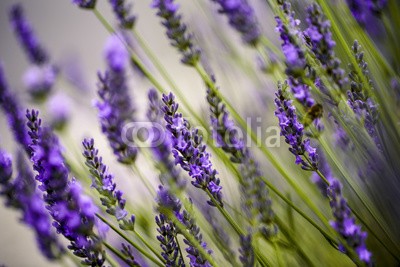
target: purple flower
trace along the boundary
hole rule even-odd
[[[69,180],[69,171],[66,165],[61,151],[61,147],[57,138],[48,127],[41,128],[41,121],[38,117],[38,112],[33,110],[28,110],[26,116],[28,120],[29,134],[32,140],[31,147],[32,152],[31,159],[33,163],[34,169],[37,173],[36,180],[40,182],[39,189],[44,192],[44,199],[47,205],[47,209],[54,220],[53,226],[71,242],[68,248],[73,251],[76,256],[83,258],[83,263],[94,266],[102,266],[105,260],[104,256],[104,252],[101,247],[101,239],[94,234],[95,220],[95,213],[98,209],[92,202],[90,198],[83,194],[81,186],[75,179]]]
[[[220,5],[221,10],[220,8],[219,12],[224,14],[228,17],[229,23],[232,27],[240,33],[244,42],[251,45],[256,45],[259,40],[261,35],[258,23],[253,9],[246,0],[212,0]]]
[[[120,223],[120,227],[125,230],[129,230],[133,231],[134,225],[135,220],[133,215],[129,220],[127,217],[128,213],[125,209],[126,200],[122,198],[123,192],[116,190],[116,185],[114,181],[114,176],[108,172],[108,168],[102,161],[102,157],[98,156],[98,150],[94,146],[94,139],[85,139],[82,143],[84,148],[83,155],[86,160],[86,165],[89,169],[92,177],[93,182],[92,186],[96,189],[101,196],[102,205],[106,207],[106,212],[115,217]]]
[[[346,2],[353,16],[359,24],[364,26],[367,23],[368,11],[364,0],[346,0]]]
[[[130,164],[134,162],[138,152],[138,148],[129,144],[122,138],[124,126],[128,123],[134,121],[133,115],[134,111],[128,91],[128,87],[126,83],[125,70],[126,64],[128,60],[128,54],[116,36],[112,36],[107,43],[105,53],[108,69],[104,75],[98,74],[99,80],[98,89],[98,94],[101,100],[95,103],[98,109],[102,132],[106,134],[107,138],[114,153],[117,157],[118,161],[124,164]]]
[[[123,43],[120,35],[113,35],[108,38],[108,39],[105,45],[104,50],[104,56],[106,60],[108,66],[112,71],[117,72],[124,72],[128,63],[129,59],[129,54]]]
[[[330,205],[332,209],[334,220],[330,222],[332,227],[346,240],[348,246],[354,249],[358,256],[360,260],[364,262],[368,266],[372,266],[372,253],[367,250],[366,246],[365,241],[367,237],[367,233],[362,231],[361,226],[357,225],[350,209],[345,198],[343,197],[342,192],[342,185],[337,179],[332,176],[328,176],[327,178],[330,185],[329,186],[327,192],[330,201]],[[343,252],[346,253],[346,249],[342,248]]]
[[[4,112],[7,117],[9,126],[12,129],[15,140],[29,153],[30,149],[29,148],[30,138],[27,132],[25,122],[25,117],[20,106],[20,104],[16,96],[11,92],[6,80],[4,71],[2,63],[0,66],[0,105]]]
[[[165,218],[168,217],[163,214],[163,210],[167,210],[173,213],[174,216],[185,226],[187,231],[196,239],[207,252],[209,255],[213,252],[207,249],[207,244],[203,241],[201,232],[195,221],[187,211],[181,208],[181,204],[178,198],[172,194],[169,190],[159,185],[159,189],[157,193],[157,199],[158,208],[160,211],[160,215],[157,221],[161,222],[161,218]],[[178,251],[175,245],[174,241],[166,242],[165,236],[158,237],[158,238],[164,251],[163,256],[167,261],[167,266],[185,266],[182,257],[177,258]],[[183,240],[187,246],[186,251],[190,260],[190,266],[201,267],[211,267],[210,263],[202,257],[200,253],[190,241],[185,238]],[[168,228],[163,230],[169,230],[168,234],[170,238],[179,234],[172,221],[166,219],[165,223],[169,224]],[[175,250],[166,252],[166,248],[168,247]],[[159,229],[158,230],[161,234],[163,229]],[[177,261],[178,265],[173,265]]]
[[[55,82],[57,73],[54,66],[46,64],[47,65],[33,65],[24,73],[23,80],[25,85],[29,93],[34,99],[41,100],[45,98],[50,92]]]
[[[135,16],[131,15],[130,12],[132,5],[130,4],[126,4],[126,0],[109,0],[110,3],[113,9],[114,13],[117,18],[119,22],[120,27],[126,29],[132,29],[134,25],[136,19]]]
[[[72,0],[72,3],[79,6],[80,8],[87,9],[94,9],[96,4],[97,0]]]
[[[245,147],[243,138],[240,138],[234,123],[230,118],[225,106],[221,99],[215,92],[208,88],[207,95],[207,100],[210,105],[211,116],[210,117],[213,130],[213,137],[224,151],[230,154],[230,158],[233,163],[240,163],[240,171],[242,175],[241,187],[244,200],[244,207],[245,211],[249,217],[257,216],[257,221],[261,223],[259,227],[260,231],[268,238],[276,233],[277,229],[273,222],[274,213],[272,210],[272,202],[270,198],[269,193],[264,183],[261,178],[262,175],[258,165],[248,148]]]
[[[193,179],[192,184],[196,187],[201,189],[211,194],[213,198],[208,201],[211,206],[215,206],[214,200],[219,205],[223,206],[220,181],[217,177],[217,171],[212,166],[210,159],[210,154],[206,151],[206,147],[202,142],[202,138],[197,129],[191,128],[189,123],[186,119],[182,118],[182,114],[177,113],[178,105],[175,101],[175,96],[171,93],[168,95],[163,95],[162,101],[165,103],[161,110],[165,113],[164,118],[167,124],[166,128],[171,133],[173,152],[176,164],[180,164],[183,169],[188,172]]]
[[[177,241],[177,230],[173,222],[168,219],[164,214],[160,213],[159,216],[155,216],[155,220],[158,227],[157,230],[159,234],[157,238],[160,243],[160,246],[163,251],[161,254],[165,261],[165,267],[172,267],[179,266],[184,267],[185,265],[183,260],[179,252],[179,247]]]
[[[348,105],[352,108],[354,112],[360,119],[364,121],[365,128],[372,139],[373,139],[379,150],[382,150],[380,140],[377,132],[374,126],[377,124],[379,115],[378,112],[378,106],[371,97],[365,87],[368,86],[373,89],[373,84],[369,76],[368,66],[363,57],[365,53],[361,49],[361,47],[356,40],[352,47],[353,53],[362,71],[362,74],[368,82],[368,84],[363,84],[362,80],[359,76],[355,70],[353,70],[349,73],[349,77],[351,81],[350,89],[347,93],[348,97]]]
[[[52,127],[58,130],[62,130],[65,127],[69,120],[72,112],[71,107],[72,104],[70,98],[66,95],[62,93],[60,93],[51,97],[47,103],[47,106],[49,111],[51,115],[51,123]]]
[[[239,247],[240,256],[239,258],[243,266],[248,267],[254,266],[255,262],[254,251],[252,245],[252,235],[250,234],[245,236],[241,235],[240,238],[240,249]]]
[[[308,170],[315,170],[317,166],[318,159],[318,155],[315,148],[310,144],[310,140],[308,139],[303,140],[304,132],[304,126],[298,121],[295,108],[292,104],[292,101],[286,98],[285,93],[286,87],[287,89],[287,84],[283,85],[279,84],[279,89],[276,93],[275,105],[276,107],[275,115],[279,120],[279,124],[281,128],[281,135],[285,137],[285,142],[290,145],[289,151],[296,157],[296,164],[301,164],[303,169]],[[302,156],[307,156],[311,162],[305,161]]]
[[[340,60],[336,56],[334,51],[335,43],[332,38],[332,34],[330,30],[330,22],[326,20],[319,5],[315,3],[307,7],[307,20],[308,28],[304,32],[306,38],[310,45],[312,50],[321,63],[327,73],[337,85],[341,89],[343,88],[347,81],[343,74],[345,74],[344,70],[340,68]]]
[[[36,65],[41,65],[48,62],[49,57],[45,49],[43,48],[33,30],[31,25],[25,16],[24,11],[22,5],[18,4],[14,4],[10,10],[10,22],[17,37],[21,45],[28,56],[31,62]]]
[[[0,150],[0,165],[1,169],[0,174],[0,187],[1,185],[0,195],[4,195],[6,198],[6,205],[13,208],[21,210],[23,216],[22,221],[27,225],[32,228],[35,234],[37,243],[44,256],[50,260],[57,259],[63,253],[63,249],[56,237],[55,233],[52,231],[50,218],[40,194],[36,187],[36,181],[34,180],[34,176],[26,162],[22,151],[18,151],[16,163],[17,163],[18,174],[14,180],[15,181],[11,181],[12,169],[11,158],[4,152]]]
[[[289,23],[285,24],[279,16],[275,18],[277,25],[276,30],[280,35],[282,43],[281,47],[286,60],[286,73],[288,77],[288,83],[295,97],[304,107],[308,108],[314,105],[315,101],[310,92],[310,87],[304,83],[302,78],[307,76],[306,71],[307,63],[302,46],[302,40],[301,38],[302,34],[298,26],[299,26],[300,21],[295,18],[290,3],[284,2],[281,7],[283,11],[283,15]]]
[[[369,9],[372,13],[379,16],[382,14],[383,10],[386,6],[388,2],[387,0],[368,0],[364,1],[366,2]]]
[[[163,119],[161,108],[161,102],[155,89],[150,89],[148,93],[149,104],[149,108],[147,113],[147,117],[155,126],[151,129],[154,134],[153,139],[151,142],[151,149],[155,158],[157,162],[161,163],[161,176],[160,178],[163,184],[166,184],[173,188],[176,187],[176,189],[181,190],[185,189],[186,183],[182,178],[178,169],[175,165],[173,160],[171,160],[171,151],[172,141],[170,135],[166,134]]]
[[[192,35],[186,33],[186,25],[181,22],[181,15],[177,15],[178,5],[172,0],[153,0],[152,7],[158,9],[157,15],[165,20],[162,23],[167,30],[166,34],[171,41],[171,45],[177,48],[181,52],[183,56],[181,60],[184,64],[190,65],[194,65],[198,62],[200,54],[200,50],[192,44]]]

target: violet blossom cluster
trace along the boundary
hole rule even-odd
[[[125,0],[109,0],[110,3],[113,9],[113,11],[119,22],[119,26],[124,29],[131,29],[135,26],[134,25],[136,19],[135,16],[131,15],[130,13],[132,6],[131,4],[127,4]]]
[[[276,30],[279,34],[282,42],[281,46],[286,62],[286,73],[288,76],[288,82],[294,96],[303,106],[308,108],[314,105],[315,101],[312,96],[310,91],[310,87],[303,82],[302,78],[306,76],[307,61],[305,56],[305,52],[302,48],[301,38],[299,38],[302,34],[299,28],[300,21],[294,18],[294,11],[292,11],[290,3],[285,1],[281,6],[284,18],[275,17],[277,24]]]
[[[157,238],[160,243],[160,246],[163,251],[161,254],[165,261],[165,267],[183,266],[181,267],[186,266],[179,252],[179,247],[177,239],[178,230],[176,228],[173,222],[166,217],[163,213],[161,213],[154,218],[158,227],[157,230],[159,234]]]
[[[203,144],[202,137],[197,128],[192,128],[187,120],[183,118],[182,114],[177,112],[179,106],[175,101],[175,96],[171,93],[167,95],[164,94],[162,100],[164,104],[161,110],[165,113],[164,118],[167,124],[166,128],[170,132],[172,140],[173,154],[175,159],[175,163],[180,165],[193,178],[192,185],[205,191],[212,196],[208,202],[212,206],[218,205],[223,206],[222,199],[222,186],[220,186],[220,181],[217,177],[217,171],[214,169],[210,160],[211,155],[206,150],[206,145]]]
[[[281,129],[281,135],[285,137],[285,142],[290,145],[289,151],[296,157],[295,164],[301,164],[301,167],[305,170],[315,170],[317,167],[318,159],[318,155],[316,149],[311,144],[309,138],[304,139],[304,128],[303,124],[299,121],[296,114],[296,110],[292,103],[292,100],[287,98],[285,90],[287,86],[286,84],[284,85],[280,84],[277,92],[276,93],[275,104],[276,108],[275,115],[279,120],[279,125]],[[303,156],[305,156],[310,160],[308,161],[304,160]]]
[[[327,177],[329,184],[330,184],[327,190],[327,194],[330,200],[330,205],[332,209],[335,221],[331,221],[331,225],[346,241],[348,246],[355,250],[360,260],[364,262],[368,266],[372,266],[372,254],[367,248],[365,243],[367,236],[366,232],[362,231],[361,226],[356,224],[354,216],[352,214],[351,210],[342,194],[342,185],[336,178],[332,177]],[[341,244],[340,250],[346,254],[346,249]]]
[[[188,34],[186,31],[187,29],[186,25],[181,22],[181,15],[177,14],[178,8],[179,6],[172,0],[153,0],[152,7],[158,9],[157,15],[165,20],[161,23],[166,27],[166,33],[168,37],[171,41],[171,45],[177,48],[181,52],[183,56],[181,60],[184,64],[190,65],[194,65],[198,62],[200,55],[200,51],[192,42],[192,34]]]
[[[373,84],[369,76],[368,64],[364,61],[364,53],[361,49],[361,47],[356,40],[352,47],[353,54],[357,61],[368,84],[364,84],[361,77],[357,73],[354,69],[349,74],[350,82],[350,89],[347,93],[348,97],[348,104],[353,110],[358,117],[363,119],[365,128],[370,136],[374,141],[378,148],[381,149],[381,144],[375,126],[378,120],[378,114],[377,105],[374,101],[370,96],[366,87],[370,87],[373,91]]]
[[[24,154],[20,151],[18,152],[16,162],[18,173],[16,177],[12,181],[12,162],[11,157],[4,151],[0,150],[0,195],[3,195],[6,199],[6,205],[15,209],[21,210],[22,214],[22,221],[34,231],[37,244],[45,257],[50,260],[58,259],[63,254],[64,250],[52,229],[49,215],[45,207],[44,202],[39,192],[36,187],[36,182],[33,174],[24,158]]]
[[[102,157],[98,155],[98,149],[95,148],[94,143],[94,139],[85,139],[82,143],[84,148],[83,155],[86,160],[85,164],[88,167],[92,177],[92,187],[96,189],[102,197],[100,198],[102,205],[106,207],[106,212],[116,218],[120,223],[120,227],[125,230],[134,231],[135,216],[133,214],[130,219],[127,219],[128,213],[125,208],[126,201],[123,197],[123,192],[119,190],[116,190],[116,184],[114,181],[114,176],[108,172],[108,168],[102,161]]]
[[[24,76],[24,81],[29,92],[34,99],[40,100],[47,97],[52,88],[56,78],[56,68],[50,64],[50,58],[48,53],[40,43],[25,15],[22,5],[16,4],[10,8],[10,22],[13,29],[19,42],[28,56],[30,63],[32,64],[26,72]]]
[[[238,133],[234,123],[230,118],[225,106],[218,94],[208,87],[207,94],[207,100],[210,106],[211,115],[210,117],[213,130],[213,137],[216,141],[218,146],[231,155],[230,160],[234,163],[240,163],[240,170],[242,175],[242,179],[241,183],[244,196],[244,207],[246,212],[250,218],[256,214],[257,221],[261,223],[259,230],[268,238],[276,234],[277,226],[273,224],[274,213],[272,210],[272,202],[269,196],[269,192],[261,178],[262,174],[256,161],[250,151],[245,146],[244,140],[238,136]]]
[[[90,9],[90,10],[95,8],[97,0],[71,0],[73,4],[74,4],[80,7],[81,8],[86,9]]]
[[[340,60],[335,56],[334,48],[336,44],[332,37],[330,21],[326,20],[319,5],[315,3],[307,7],[307,16],[306,20],[308,26],[306,30],[304,31],[306,38],[310,45],[312,50],[324,68],[326,72],[332,79],[339,88],[342,90],[347,81],[345,77],[345,72],[340,66]]]
[[[101,239],[94,233],[95,225],[95,214],[98,209],[89,197],[83,194],[81,185],[75,179],[69,180],[69,171],[67,167],[63,156],[61,152],[61,147],[57,138],[49,128],[41,126],[41,120],[38,116],[38,112],[34,110],[30,111],[28,109],[26,116],[28,120],[29,134],[32,140],[30,147],[32,152],[31,157],[34,169],[37,173],[35,179],[40,182],[39,189],[44,192],[43,198],[46,203],[48,211],[54,220],[53,225],[57,230],[57,232],[65,236],[70,242],[69,248],[77,256],[83,259],[82,263],[94,266],[102,266],[105,260],[105,255],[101,245]]]
[[[203,240],[202,235],[199,228],[189,212],[182,208],[179,199],[175,196],[167,189],[159,185],[159,189],[157,193],[157,198],[158,208],[162,214],[164,209],[164,211],[172,212],[173,216],[175,216],[179,222],[183,224],[190,235],[192,235],[195,239],[205,249],[208,254],[210,254],[213,252],[207,248],[207,244]],[[188,240],[184,237],[184,242],[187,246],[186,251],[188,253],[188,257],[190,261],[190,266],[199,267],[211,267],[210,263],[205,259],[203,257],[195,246]],[[178,266],[184,266],[182,258],[175,259],[175,246],[172,244],[170,244],[173,249],[169,254],[174,253],[170,256],[178,263],[183,264]],[[169,232],[168,235],[176,235],[177,228],[174,227],[167,229],[176,232]]]
[[[172,141],[169,135],[165,134],[166,133],[159,128],[155,126],[152,130],[154,135],[152,141],[151,149],[156,160],[157,164],[161,162],[161,182],[168,185],[173,188],[178,190],[182,190],[185,188],[186,184],[185,180],[181,177],[179,170],[175,165],[171,157],[172,152],[171,151]],[[155,89],[150,89],[148,93],[149,107],[148,105],[147,117],[149,121],[159,126],[163,126],[162,130],[164,130],[164,122],[161,107],[162,103]]]
[[[128,52],[120,40],[118,34],[110,37],[106,44],[105,51],[105,56],[108,68],[104,74],[98,74],[99,81],[98,86],[98,94],[101,100],[95,102],[99,112],[99,118],[102,132],[106,135],[112,149],[119,162],[126,164],[130,164],[135,161],[138,151],[137,147],[127,144],[122,138],[124,126],[128,123],[134,121],[134,111],[129,94],[126,78],[125,70],[128,63],[129,56]]]
[[[9,126],[13,132],[13,135],[16,141],[29,153],[30,138],[27,132],[25,123],[25,117],[22,111],[23,110],[16,95],[12,93],[7,82],[2,64],[0,64],[0,105],[7,118]]]
[[[239,258],[242,264],[242,266],[247,267],[255,266],[255,258],[254,251],[252,248],[252,235],[248,234],[250,235],[242,236],[240,236],[240,243],[241,247],[239,249],[240,254]]]
[[[242,35],[242,40],[246,43],[250,45],[256,45],[260,39],[261,33],[253,8],[249,4],[246,0],[212,0],[220,5],[220,9],[219,12],[225,14],[228,18],[230,25]]]

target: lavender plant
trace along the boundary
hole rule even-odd
[[[146,4],[127,0],[111,0],[104,4],[94,0],[74,0],[41,5],[43,14],[61,15],[52,21],[43,15],[43,20],[56,29],[49,38],[34,22],[37,15],[29,2],[9,6],[9,25],[0,26],[6,42],[0,48],[0,104],[1,108],[0,193],[6,208],[0,210],[2,217],[18,212],[20,220],[33,233],[38,251],[34,257],[14,257],[1,250],[0,257],[11,266],[37,266],[36,259],[42,256],[57,266],[294,266],[398,266],[400,262],[400,232],[397,225],[400,218],[400,168],[397,163],[400,157],[399,44],[400,8],[396,0],[278,1],[219,0],[207,1],[154,0]],[[88,79],[95,90],[81,91],[82,79],[71,77],[71,68],[63,59],[67,44],[79,47],[86,42],[95,57],[104,59],[104,65],[83,63],[97,81]],[[20,45],[27,58],[28,69],[21,75],[17,56],[7,39]],[[19,242],[32,242],[22,234],[0,244],[18,251]],[[1,233],[20,227],[0,220]],[[61,14],[69,12],[83,21],[63,21]],[[98,50],[103,41],[96,39],[97,33],[106,39],[102,55]],[[71,36],[68,29],[78,35],[84,32],[86,39]],[[79,56],[85,61],[90,55],[83,49]],[[168,45],[173,46],[178,54],[169,53]],[[8,26],[16,38],[4,30]],[[20,79],[26,86],[18,88]]]

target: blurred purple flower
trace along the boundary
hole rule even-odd
[[[247,1],[248,0],[212,0],[220,5],[221,10],[220,8],[219,12],[225,14],[228,18],[229,24],[241,34],[244,42],[251,45],[255,45],[258,43],[261,34],[257,20],[253,9]]]

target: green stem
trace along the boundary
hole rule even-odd
[[[129,265],[129,263],[126,258],[120,251],[116,249],[111,245],[105,241],[103,241],[104,246],[122,260]],[[116,267],[120,265],[115,261],[115,260],[110,257],[107,256],[107,260],[110,264],[112,267]]]
[[[262,178],[263,180],[266,185],[277,195],[286,203],[291,207],[301,216],[313,226],[328,240],[333,243],[337,245],[337,243],[336,239],[332,235],[327,232],[316,223],[306,214],[302,211],[295,205],[267,180],[263,177]],[[328,229],[332,228],[330,227],[330,225]]]
[[[121,231],[111,223],[107,221],[104,217],[97,213],[96,212],[96,216],[102,221],[106,224],[115,232],[125,240],[142,254],[151,261],[158,266],[163,267],[163,264],[161,263],[155,258],[146,251],[140,246],[132,241]],[[161,261],[164,263],[165,259],[164,261]]]
[[[165,260],[160,254],[160,253],[153,248],[137,231],[134,231],[134,232],[136,235],[147,248],[152,251],[152,253],[158,257],[163,263]]]

